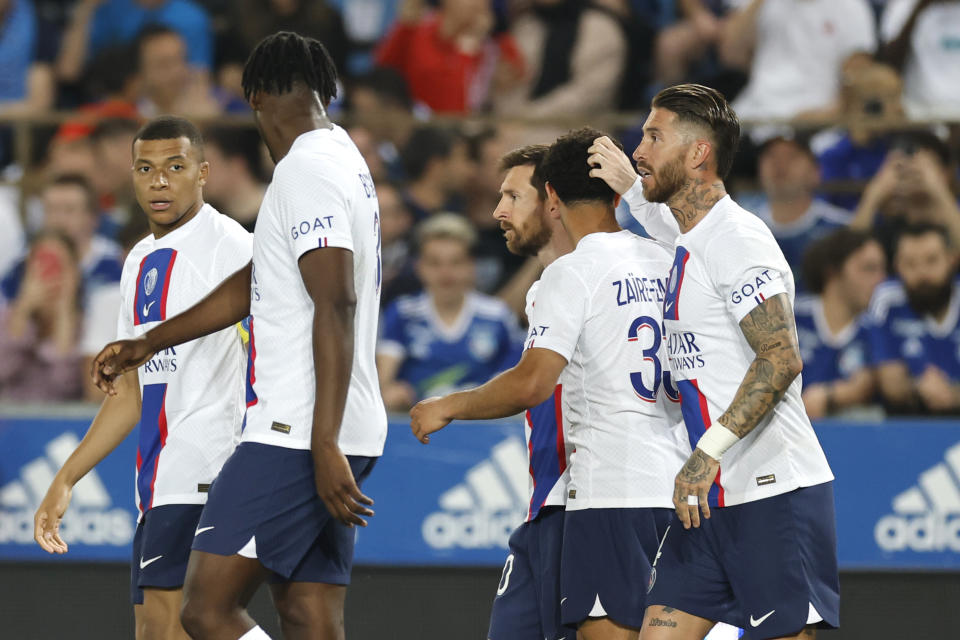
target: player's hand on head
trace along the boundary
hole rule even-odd
[[[588,150],[588,164],[591,168],[588,176],[602,179],[619,195],[626,193],[634,184],[638,175],[629,157],[606,135],[596,139],[593,144]]]
[[[336,444],[324,446],[315,446],[313,451],[316,491],[328,510],[338,521],[349,526],[367,526],[367,522],[359,516],[373,516],[375,512],[368,508],[374,501],[362,493],[356,483],[349,462]]]
[[[114,383],[117,378],[125,372],[138,367],[152,357],[155,353],[144,338],[140,338],[132,340],[122,340],[110,343],[104,347],[94,359],[91,365],[91,377],[94,384],[103,392],[110,395],[116,395]]]
[[[423,400],[413,407],[410,412],[411,419],[411,428],[416,438],[425,445],[431,441],[429,435],[447,426],[452,419],[446,415],[443,403],[444,398],[434,397]]]
[[[55,480],[48,490],[35,515],[34,522],[34,539],[47,553],[63,554],[68,551],[68,545],[60,538],[59,529],[62,518],[70,502],[72,489],[65,484]]]
[[[715,479],[719,468],[719,462],[711,457],[696,447],[676,477],[673,501],[677,515],[685,529],[700,526],[701,509],[704,518],[710,518],[710,510],[708,502],[709,490]]]

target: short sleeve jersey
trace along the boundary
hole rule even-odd
[[[475,292],[467,294],[459,317],[452,326],[444,324],[437,314],[430,296],[426,292],[411,296],[402,296],[385,310],[378,352],[403,359],[397,377],[413,385],[419,398],[441,395],[481,385],[498,373],[516,364],[522,350],[523,336],[513,312],[501,300]]]
[[[691,446],[695,445],[708,427],[729,407],[755,356],[738,323],[764,301],[778,294],[787,294],[792,308],[795,292],[791,270],[769,229],[756,216],[738,206],[729,196],[723,197],[691,231],[678,235],[666,296],[663,305],[670,365],[680,392],[683,415]],[[716,481],[709,494],[711,506],[735,505],[830,481],[833,477],[801,401],[801,377],[796,378],[783,397],[757,427],[725,452]]]
[[[612,233],[593,233],[582,238],[573,252],[557,259],[545,269],[536,298],[526,347],[551,349],[569,362],[561,375],[563,416],[569,427],[568,438],[575,450],[571,456],[566,509],[601,508],[671,507],[674,477],[690,453],[677,409],[678,398],[666,370],[666,344],[662,332],[662,310],[670,255],[661,245],[626,231]]]
[[[920,316],[910,307],[904,287],[899,281],[890,281],[880,285],[875,289],[868,312],[868,326],[872,363],[876,366],[895,361],[903,362],[913,377],[921,376],[929,365],[939,367],[953,382],[960,382],[960,283],[955,283],[945,318],[939,322],[929,316]]]
[[[819,296],[799,296],[795,303],[795,313],[800,351],[803,362],[802,381],[804,387],[814,384],[825,384],[847,379],[869,365],[870,356],[867,330],[861,318],[857,318],[836,334],[831,331],[824,316],[822,300]]]
[[[339,446],[346,455],[379,456],[383,450],[387,422],[375,366],[381,280],[379,209],[374,184],[363,157],[342,127],[334,125],[329,129],[318,129],[300,135],[276,167],[259,213],[254,236],[250,332],[251,361],[248,369],[247,416],[242,440],[296,449],[310,450],[316,385],[312,333],[314,306],[302,278],[298,260],[307,252],[329,248],[348,249],[352,254],[356,306],[354,314],[354,354],[344,414],[339,433]]]
[[[138,369],[142,401],[137,458],[137,503],[141,512],[166,504],[203,504],[206,499],[206,491],[239,440],[244,408],[243,389],[244,348],[237,330],[233,326],[158,353]],[[205,204],[191,221],[160,238],[149,236],[133,247],[125,262],[121,279],[121,304],[116,333],[119,339],[132,339],[198,303],[228,277],[249,263],[252,250],[252,236],[231,219]]]

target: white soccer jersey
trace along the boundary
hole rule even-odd
[[[666,233],[658,239],[675,242],[675,253],[664,308],[664,321],[670,366],[680,392],[683,415],[691,445],[695,445],[705,430],[729,407],[755,356],[738,323],[765,299],[785,292],[793,305],[795,290],[792,272],[767,225],[726,196],[689,232],[670,237],[671,225],[662,219],[659,225],[653,222],[657,216],[670,216],[669,208],[644,202],[638,182],[626,195],[638,220]],[[749,434],[725,452],[717,481],[710,492],[710,505],[725,506],[757,500],[834,479],[801,401],[801,379],[798,375],[771,413]]]
[[[542,506],[565,506],[570,473],[570,458],[574,447],[568,438],[569,428],[563,409],[563,386],[559,383],[550,398],[525,412],[524,421],[526,443],[529,454],[529,482],[530,498],[526,521],[534,519]],[[538,279],[529,289],[526,296],[526,318],[533,319],[536,296],[541,283]],[[537,327],[531,326],[530,332],[531,338]]]
[[[231,327],[158,353],[138,369],[142,403],[137,460],[137,500],[140,511],[167,504],[203,504],[207,489],[238,442],[243,416],[243,370],[246,358],[237,328]],[[125,261],[121,281],[122,301],[117,330],[119,340],[133,338],[200,302],[225,279],[250,262],[253,238],[238,223],[205,204],[192,220],[157,240],[152,235],[137,243]]]
[[[626,231],[593,234],[582,238],[575,250],[552,263],[544,272],[532,316],[527,348],[548,348],[569,361],[561,376],[563,413],[568,424],[568,439],[575,449],[571,457],[566,509],[650,507],[671,507],[674,478],[691,451],[680,418],[675,390],[667,375],[665,342],[662,336],[662,311],[670,254],[657,244]]]
[[[372,179],[361,154],[342,127],[305,132],[295,140],[287,155],[277,165],[262,204],[255,229],[251,305],[251,365],[249,369],[248,411],[242,440],[296,449],[310,450],[315,392],[312,328],[315,309],[301,277],[297,260],[308,251],[332,246],[352,251],[356,297],[353,364],[338,444],[345,455],[381,456],[386,435],[386,413],[380,393],[374,358],[378,324],[381,278],[379,209]]]

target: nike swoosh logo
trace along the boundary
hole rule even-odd
[[[563,603],[567,598],[568,597],[565,597],[560,600],[560,604],[562,605]]]
[[[215,528],[215,526],[208,526],[210,527],[197,528],[195,532],[195,537],[207,531],[211,530]]]
[[[669,302],[668,302],[664,305],[664,309],[665,311],[669,311],[672,307],[674,303],[671,301]]]
[[[775,610],[771,610],[771,611],[764,615],[758,619],[754,619],[752,615],[750,616],[749,621],[752,627],[756,627],[761,624],[775,612]]]
[[[156,300],[149,302],[149,304],[145,304],[143,307],[143,316],[147,316],[148,315],[151,308],[156,302]]]
[[[141,557],[140,564],[140,568],[142,569],[163,557],[162,554],[151,559],[144,561]]]

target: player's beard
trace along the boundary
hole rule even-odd
[[[950,302],[953,286],[952,278],[949,278],[940,284],[922,283],[913,287],[905,287],[909,304],[912,310],[921,316],[931,315],[936,316],[945,310]]]
[[[511,230],[515,233],[513,239],[507,241],[507,248],[512,254],[523,256],[536,256],[539,252],[551,239],[551,230],[544,220],[542,214],[531,216],[528,227],[522,230],[515,226],[509,224],[505,230]]]
[[[666,203],[677,193],[682,189],[687,179],[683,167],[683,154],[679,154],[672,160],[667,162],[657,171],[653,171],[654,183],[651,188],[644,188],[644,198],[650,202],[659,203]]]

